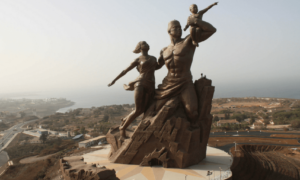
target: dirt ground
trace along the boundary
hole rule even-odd
[[[61,174],[59,170],[60,166],[59,165],[59,156],[54,156],[52,157],[44,160],[29,164],[19,164],[11,166],[9,166],[7,170],[5,172],[1,177],[1,179],[10,180],[36,180],[40,179],[53,180],[60,180],[60,178]]]
[[[22,164],[32,163],[43,160],[47,159],[52,156],[56,154],[57,153],[53,154],[52,154],[40,157],[36,156],[32,156],[27,158],[21,159],[19,162]]]
[[[26,134],[21,133],[20,132],[8,146],[7,148],[14,147],[12,146],[18,145],[19,145],[19,144],[21,141],[34,139],[34,137]]]

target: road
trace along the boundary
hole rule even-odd
[[[5,149],[12,140],[12,139],[16,133],[22,132],[24,130],[21,127],[26,124],[34,121],[39,120],[37,119],[35,120],[33,120],[18,124],[14,126],[9,129],[2,132],[0,132],[0,133],[4,135],[0,138],[0,167],[6,163],[9,159],[8,155],[7,154],[3,149]]]
[[[21,127],[24,125],[37,120],[38,119],[34,120],[33,120],[18,124],[14,126],[9,129],[2,132],[0,132],[2,134],[3,134],[2,138],[0,140],[0,152],[5,148],[7,144],[15,134],[23,131],[23,129]]]

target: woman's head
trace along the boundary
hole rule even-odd
[[[134,51],[132,52],[136,53],[140,53],[142,50],[147,51],[148,51],[150,47],[147,43],[146,41],[140,41],[137,45]]]

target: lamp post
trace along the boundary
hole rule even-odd
[[[220,171],[220,180],[221,180],[221,173],[222,169],[223,168],[219,167]]]
[[[235,152],[236,150],[236,144],[238,143],[234,142],[235,144]]]

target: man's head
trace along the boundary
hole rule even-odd
[[[172,20],[174,21],[169,22],[168,27],[168,33],[173,37],[181,37],[182,33],[182,31],[181,26],[179,21],[175,20]]]
[[[198,12],[198,8],[196,4],[192,4],[189,9],[190,9],[191,13],[196,14]]]

